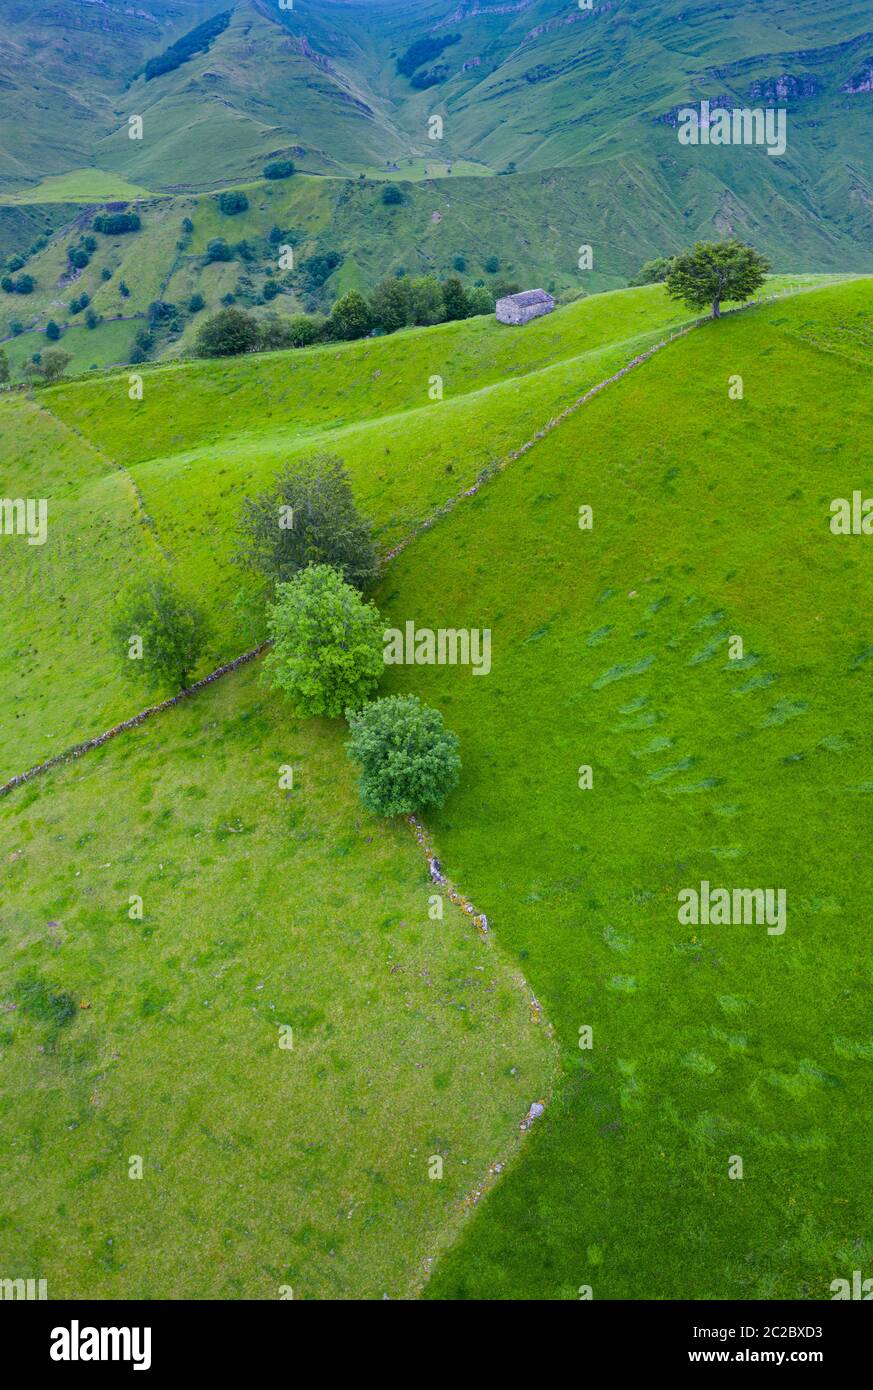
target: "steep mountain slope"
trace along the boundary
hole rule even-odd
[[[95,143],[117,124],[119,113],[115,108],[129,79],[156,49],[161,49],[223,6],[215,0],[151,0],[135,6],[114,0],[2,0],[0,14],[0,189],[35,182],[40,176],[95,163]]]
[[[285,214],[304,255],[331,248],[345,258],[323,293],[325,304],[350,285],[369,289],[387,270],[448,272],[458,254],[481,264],[494,255],[527,283],[600,289],[622,283],[651,255],[670,253],[697,237],[738,235],[770,253],[777,270],[868,270],[873,244],[873,23],[869,0],[843,0],[826,18],[815,0],[710,1],[689,10],[681,1],[610,0],[589,10],[568,8],[563,0],[518,0],[509,4],[320,0],[283,12],[266,0],[234,0],[203,6],[167,3],[131,12],[117,0],[73,0],[67,29],[55,9],[16,5],[0,46],[0,191],[50,202],[45,176],[65,171],[86,190],[88,166],[125,188],[189,194],[259,178],[267,160],[282,155],[319,178],[319,189],[289,194]],[[776,158],[762,145],[690,146],[679,143],[676,112],[705,98],[717,109],[775,106],[786,113],[786,147]],[[210,306],[227,292],[258,298],[229,271],[210,273],[202,284],[188,247],[152,247],[142,261],[152,272],[148,293],[202,293]],[[28,221],[6,214],[1,233],[10,251],[27,250]],[[388,215],[379,202],[378,177],[402,181],[405,203]],[[265,236],[268,209],[266,193],[246,235]],[[576,260],[583,244],[593,248],[594,268],[581,283]],[[87,358],[77,355],[77,366],[116,361],[107,344]],[[310,225],[295,220],[297,198],[309,203]],[[131,115],[143,120],[142,139],[129,139]],[[185,197],[176,208],[180,220],[195,213]],[[18,348],[23,361],[34,349],[29,341]]]

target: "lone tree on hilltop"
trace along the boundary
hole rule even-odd
[[[290,581],[307,566],[325,564],[334,567],[345,581],[362,590],[374,579],[377,571],[377,558],[369,523],[358,513],[343,460],[327,453],[317,453],[299,458],[276,477],[272,490],[245,501],[235,562],[263,576],[272,585]]]
[[[346,711],[352,736],[347,746],[348,757],[361,767],[359,786],[362,803],[367,809],[384,816],[415,813],[429,806],[440,806],[457,784],[461,766],[456,735],[446,728],[439,711],[423,704],[415,695],[386,697],[369,703],[358,713]]]
[[[267,683],[289,695],[301,715],[339,717],[348,706],[357,710],[374,690],[384,671],[383,644],[383,621],[374,605],[368,602],[329,565],[313,565],[300,572],[291,583],[278,585],[276,601],[269,611],[268,628],[275,645],[263,665]]]
[[[208,633],[207,623],[199,607],[162,578],[148,577],[136,583],[118,602],[112,629],[113,640],[126,673],[132,676],[141,674],[152,688],[170,685],[178,689],[187,687],[192,673],[204,649]]]
[[[741,302],[748,300],[763,283],[770,267],[767,259],[750,246],[733,239],[720,242],[698,242],[689,250],[677,256],[665,282],[669,295],[699,309],[710,307],[713,319],[720,317],[722,301]]]

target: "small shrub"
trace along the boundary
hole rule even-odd
[[[284,179],[292,176],[295,171],[295,167],[293,163],[290,159],[273,161],[265,166],[263,172],[265,179],[274,180]]]
[[[233,254],[225,239],[217,238],[208,242],[205,260],[207,264],[215,262],[227,262],[233,259]]]
[[[220,212],[227,216],[235,216],[248,210],[249,202],[245,193],[239,190],[228,190],[219,194],[218,203]]]

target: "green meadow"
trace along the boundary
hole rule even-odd
[[[443,920],[429,920],[427,868],[408,829],[361,814],[342,747],[342,725],[297,723],[245,668],[223,684],[11,799],[2,809],[0,1159],[7,1180],[0,1206],[0,1239],[6,1268],[39,1269],[52,1297],[276,1299],[413,1297],[464,1219],[465,1198],[524,1142],[518,1128],[531,1102],[551,1085],[552,1049],[543,1026],[532,1023],[521,973],[446,900]],[[293,768],[293,788],[279,786],[285,767]],[[434,1157],[444,1164],[439,1181],[429,1175]]]
[[[872,1043],[865,903],[873,760],[870,743],[873,575],[864,537],[831,534],[829,502],[862,486],[871,423],[871,282],[866,280],[746,312],[688,335],[578,413],[496,481],[401,554],[376,597],[391,624],[492,628],[492,674],[480,680],[459,668],[395,668],[389,689],[412,689],[442,710],[463,741],[463,786],[431,824],[442,861],[478,891],[499,939],[528,975],[562,1044],[563,1082],[524,1156],[439,1268],[427,1292],[434,1298],[573,1298],[584,1284],[599,1298],[829,1298],[830,1280],[871,1259],[865,1157]],[[787,890],[787,930],[771,936],[764,925],[680,926],[676,894],[703,881],[730,887],[777,886]],[[729,377],[743,377],[743,400],[728,399]],[[593,507],[593,529],[578,528],[580,505]],[[743,657],[728,659],[731,636],[742,637]],[[728,1178],[732,1157],[743,1159],[743,1180]],[[593,1047],[579,1048],[581,1027],[593,1029]],[[581,767],[592,768],[592,787],[579,789]]]
[[[868,1261],[865,1101],[873,1052],[864,932],[865,840],[873,778],[869,741],[873,579],[863,537],[831,534],[829,503],[862,488],[871,417],[873,280],[793,275],[767,284],[787,296],[695,328],[580,408],[392,559],[374,596],[389,625],[491,629],[492,673],[481,680],[462,667],[390,668],[382,692],[413,691],[441,709],[461,743],[462,784],[428,825],[447,872],[489,917],[487,944],[452,907],[432,922],[426,867],[406,825],[378,822],[360,810],[339,724],[298,720],[246,667],[166,714],[0,801],[0,1023],[3,1168],[16,1176],[0,1209],[0,1241],[58,1291],[113,1297],[294,1297],[577,1298],[584,1285],[598,1298],[827,1298],[830,1282]],[[2,537],[0,587],[11,596],[0,657],[3,777],[133,714],[150,696],[121,680],[109,653],[109,609],[127,573],[164,568],[209,609],[214,635],[200,675],[259,636],[231,606],[241,576],[230,560],[241,502],[294,456],[318,448],[341,454],[383,554],[592,387],[691,320],[658,286],[586,297],[518,331],[484,317],[342,346],[142,368],[143,401],[130,400],[127,370],[0,399],[0,469],[6,494],[49,498],[47,545]],[[701,883],[786,890],[787,927],[680,925],[677,894]],[[496,1161],[506,1166],[468,1220],[465,1199]],[[547,1100],[545,1115],[522,1141],[517,1127],[532,1099]],[[530,1023],[531,989],[556,1033]],[[295,1028],[293,1051],[278,1047],[279,1024]],[[442,1181],[428,1179],[430,1156],[445,1156]]]
[[[155,196],[146,188],[129,182],[118,174],[91,167],[86,167],[43,177],[39,182],[7,194],[0,194],[0,205],[59,204],[87,204],[129,200]]]

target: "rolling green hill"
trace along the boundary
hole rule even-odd
[[[430,826],[444,866],[490,917],[487,946],[463,919],[427,920],[428,875],[405,826],[380,825],[356,809],[339,725],[302,721],[257,689],[253,667],[0,803],[6,883],[0,914],[4,994],[4,1168],[16,1174],[3,1211],[19,1262],[40,1258],[59,1294],[84,1286],[103,1295],[272,1297],[287,1282],[299,1297],[412,1296],[426,1283],[430,1297],[575,1299],[584,1284],[599,1298],[827,1297],[831,1279],[867,1259],[865,1169],[870,977],[863,950],[864,838],[872,777],[869,746],[870,574],[862,537],[830,533],[830,500],[866,487],[862,462],[871,426],[871,279],[796,280],[767,286],[792,293],[681,335],[544,433],[569,405],[687,321],[659,286],[590,297],[516,332],[483,318],[337,347],[144,369],[144,400],[131,402],[124,373],[0,400],[0,456],[11,491],[50,498],[50,542],[40,549],[4,539],[0,583],[15,600],[2,654],[4,772],[17,771],[134,710],[109,661],[106,612],[126,570],[165,566],[211,610],[216,636],[207,664],[234,654],[257,635],[229,605],[239,577],[228,561],[242,498],[301,450],[326,446],[344,455],[383,552],[418,532],[386,571],[376,600],[390,623],[493,629],[492,674],[477,682],[463,668],[393,668],[384,690],[412,690],[440,708],[462,742],[463,783]],[[676,893],[702,881],[787,890],[787,929],[679,925]],[[518,1121],[536,1096],[548,1109],[470,1222],[460,1223],[465,1200],[497,1158],[515,1153]],[[519,970],[541,1002],[562,1050],[558,1084],[543,1033],[530,1026]],[[420,525],[501,461],[507,465],[432,527]],[[293,1079],[274,1040],[282,1021],[296,1026]],[[427,1181],[427,1156],[446,1150],[448,1185]],[[279,766],[300,770],[293,795],[276,790]],[[130,893],[147,904],[142,923],[126,916]],[[145,1157],[144,1183],[129,1181],[130,1156]],[[65,1219],[46,1246],[46,1207]],[[445,380],[444,400],[427,402],[434,372]],[[593,507],[593,530],[579,529],[580,505]],[[592,766],[593,788],[579,790],[580,765]]]
[[[688,316],[658,286],[585,300],[537,323],[521,339],[486,317],[354,344],[145,370],[143,401],[131,401],[125,374],[41,391],[34,403],[17,394],[0,401],[0,464],[9,496],[47,496],[53,520],[45,547],[0,546],[3,588],[28,596],[10,615],[0,662],[2,778],[58,752],[126,716],[132,695],[113,670],[107,624],[92,621],[103,593],[146,565],[169,564],[188,588],[211,595],[216,637],[201,674],[253,644],[261,634],[246,627],[232,606],[240,575],[230,561],[244,496],[266,484],[288,458],[320,446],[343,453],[363,504],[375,520],[380,548],[386,552],[493,459],[522,444],[548,417]],[[436,370],[444,377],[444,401],[428,401],[428,382]],[[28,687],[21,685],[21,658],[28,659]]]

